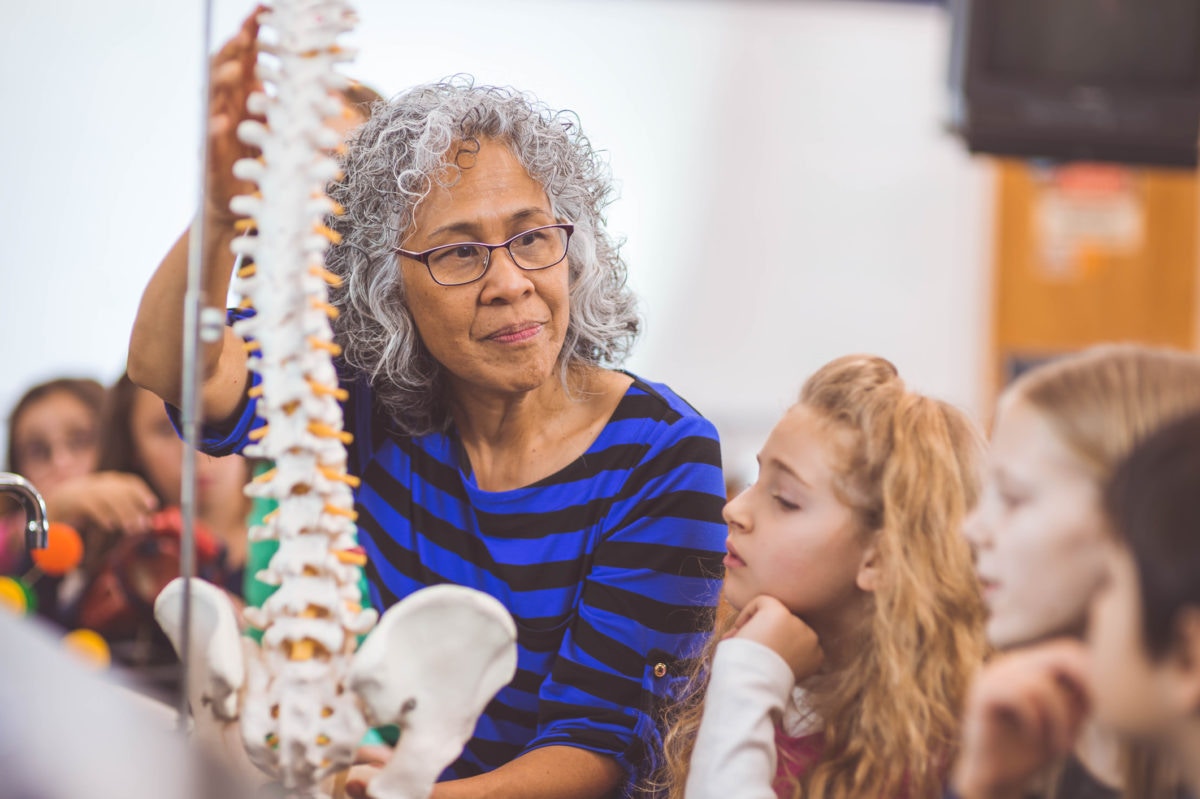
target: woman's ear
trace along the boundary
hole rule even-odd
[[[880,580],[879,566],[876,547],[873,542],[866,547],[862,556],[856,577],[856,584],[859,589],[865,592],[874,592],[878,588]]]
[[[1176,620],[1175,641],[1168,656],[1171,667],[1173,688],[1172,692],[1181,712],[1191,715],[1200,715],[1200,608],[1192,606],[1182,608]]]

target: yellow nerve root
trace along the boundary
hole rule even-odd
[[[309,268],[309,274],[315,277],[319,277],[329,285],[335,287],[342,285],[342,279],[333,273],[318,265],[314,265]]]
[[[276,475],[279,469],[275,468],[271,468],[271,469],[253,478],[253,482],[258,483],[265,483],[271,481]]]
[[[336,245],[340,243],[342,239],[342,235],[323,224],[318,224],[314,226],[314,232],[315,232],[328,240],[331,244]]]
[[[307,429],[310,433],[319,437],[326,438],[336,437],[347,445],[353,443],[353,435],[345,431],[338,431],[326,424],[322,422],[313,421],[308,424]]]
[[[330,319],[336,319],[340,313],[336,307],[329,303],[312,297],[309,304],[315,309],[323,311]]]
[[[316,336],[310,336],[306,339],[311,349],[323,350],[335,357],[341,354],[342,348],[337,344],[333,342],[324,340]]]
[[[335,556],[339,562],[360,567],[365,566],[367,562],[367,558],[365,554],[359,547],[355,549],[335,551]],[[350,603],[346,606],[350,607]],[[361,606],[357,609],[361,610]]]
[[[332,467],[320,466],[319,470],[326,479],[337,482],[342,482],[356,489],[361,483],[360,479],[356,476],[344,473]]]
[[[340,401],[345,401],[348,397],[348,391],[339,387],[333,387],[322,384],[312,379],[307,379],[306,382],[313,394],[320,396],[323,395],[331,395]]]
[[[339,507],[330,503],[326,503],[324,507],[324,512],[330,515],[346,517],[352,521],[357,520],[358,515],[356,511]]]

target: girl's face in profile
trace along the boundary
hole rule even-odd
[[[99,453],[97,419],[93,410],[69,391],[54,391],[25,407],[13,426],[13,450],[16,462],[12,466],[43,493],[50,492],[65,482],[92,473],[97,467]]]
[[[856,582],[867,552],[854,512],[842,501],[835,490],[838,435],[805,406],[798,405],[789,410],[772,431],[758,458],[760,470],[757,481],[726,505],[724,515],[729,527],[724,597],[738,610],[746,606],[754,597],[765,594],[780,600],[787,608],[812,625],[836,625],[842,613],[851,612],[863,593]]]
[[[988,637],[995,647],[1010,648],[1059,634],[1082,634],[1089,600],[1106,572],[1101,543],[1104,539],[1099,487],[1081,460],[1066,445],[1042,414],[1021,398],[1011,396],[1001,403],[992,438],[988,472],[981,501],[965,527],[976,554],[976,566],[989,610]]]

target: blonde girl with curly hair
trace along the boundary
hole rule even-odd
[[[715,797],[832,799],[878,797],[939,798],[957,746],[958,720],[969,681],[985,656],[984,611],[961,522],[977,498],[982,439],[965,415],[947,404],[910,391],[889,361],[858,354],[831,361],[807,381],[796,404],[780,419],[759,454],[759,479],[724,508],[729,528],[724,595],[737,613],[727,630],[718,630],[703,656],[666,739],[667,791],[672,799]]]

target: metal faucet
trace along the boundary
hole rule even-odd
[[[44,549],[48,546],[48,523],[46,507],[42,497],[33,484],[19,475],[0,471],[0,494],[11,494],[16,496],[21,503],[26,515],[25,542],[27,550]]]

